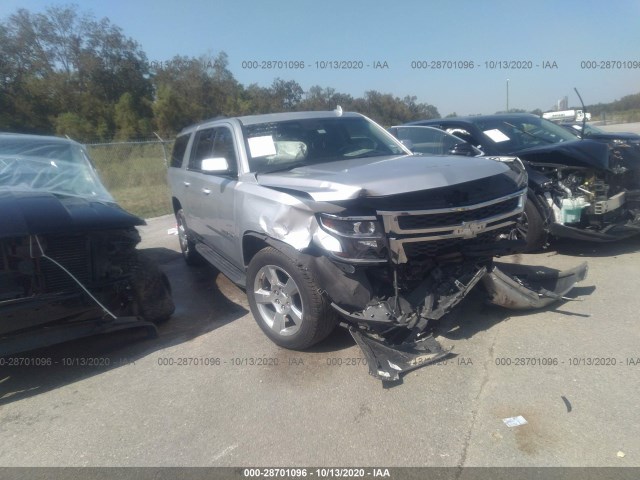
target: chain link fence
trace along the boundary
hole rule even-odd
[[[104,143],[90,143],[85,145],[106,187],[122,207],[128,211],[144,218],[148,218],[171,213],[170,189],[167,184],[166,175],[170,155],[174,140],[165,140],[158,137],[154,139],[144,139],[135,141]]]

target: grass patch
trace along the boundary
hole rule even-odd
[[[105,186],[124,209],[143,218],[147,218],[171,213],[171,194],[166,179],[167,170],[161,143],[136,145],[122,144],[87,146],[88,150]]]

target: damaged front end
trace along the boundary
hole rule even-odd
[[[1,134],[0,139],[0,278],[0,357],[91,335],[135,328],[145,329],[151,336],[156,334],[155,322],[167,319],[174,309],[168,281],[152,262],[140,255],[136,249],[140,236],[135,227],[146,224],[143,220],[119,207],[100,181],[84,147],[68,139],[35,135]]]
[[[455,262],[434,267],[425,279],[410,292],[399,292],[395,295],[384,299],[378,297],[372,298],[363,309],[355,311],[343,308],[334,302],[332,306],[349,324],[344,324],[364,353],[371,375],[384,381],[396,381],[400,379],[400,375],[421,366],[436,362],[449,354],[451,349],[444,349],[432,335],[433,322],[439,320],[453,309],[480,283],[486,291],[488,302],[508,309],[532,309],[543,308],[554,302],[568,299],[564,296],[579,282],[586,278],[587,263],[566,271],[542,270],[536,267],[518,265],[516,269],[507,264],[500,268],[488,259],[477,261],[460,257]],[[343,278],[338,281],[334,278],[334,289],[343,288],[350,283]]]
[[[542,214],[550,234],[560,237],[583,241],[606,242],[619,240],[640,234],[640,151],[634,145],[613,143],[608,144],[590,140],[577,141],[529,149],[517,155],[528,163],[530,170],[530,185],[538,211]]]
[[[143,328],[152,336],[157,335],[154,323],[140,317],[135,307],[137,299],[134,279],[138,277],[139,261],[135,248],[140,239],[135,227],[101,231],[64,233],[18,237],[0,238],[0,357],[100,333],[108,333],[126,329]]]
[[[434,323],[450,312],[479,284],[483,284],[492,302],[510,308],[538,308],[563,298],[575,283],[586,277],[586,264],[571,271],[539,276],[535,267],[514,275],[495,266],[493,258],[523,252],[525,241],[513,238],[512,234],[524,211],[527,198],[528,175],[522,162],[517,157],[494,157],[490,158],[403,156],[372,159],[362,158],[298,168],[291,172],[264,174],[258,177],[258,184],[270,188],[274,201],[270,206],[259,196],[245,198],[245,210],[262,212],[259,220],[247,221],[248,230],[262,232],[270,245],[279,248],[313,274],[314,280],[366,356],[371,375],[385,381],[398,381],[403,372],[440,360],[449,354],[432,336]]]
[[[519,252],[522,248],[521,241],[508,239],[507,233],[512,229],[523,209],[527,193],[525,189],[493,199],[468,199],[465,205],[446,207],[439,205],[431,210],[399,208],[398,199],[368,199],[370,204],[376,204],[376,216],[319,216],[320,229],[313,239],[330,255],[312,257],[312,266],[332,303],[333,307],[345,321],[342,325],[347,328],[365,355],[371,375],[384,381],[398,381],[401,374],[424,365],[436,362],[451,353],[437,342],[432,333],[434,324],[453,309],[479,284],[483,285],[491,303],[508,308],[542,308],[555,301],[562,300],[575,283],[585,279],[587,271],[586,263],[566,272],[544,271],[535,267],[522,267],[516,271],[496,266],[493,257]],[[419,192],[406,198],[424,204]],[[391,203],[397,204],[392,211]]]

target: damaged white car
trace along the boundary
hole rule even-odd
[[[449,355],[432,336],[432,324],[454,308],[476,285],[483,284],[492,302],[511,308],[537,308],[561,298],[586,275],[586,266],[541,277],[531,269],[512,276],[494,267],[493,258],[522,250],[524,242],[508,238],[523,210],[527,194],[527,173],[517,157],[486,158],[412,155],[408,149],[376,123],[357,113],[343,113],[339,108],[332,112],[302,112],[215,119],[187,128],[177,137],[168,174],[182,253],[189,265],[204,259],[246,290],[252,312],[262,331],[278,345],[292,349],[304,349],[324,339],[338,323],[348,329],[365,354],[371,374],[383,380],[399,380],[399,374]]]

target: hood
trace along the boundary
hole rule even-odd
[[[608,133],[590,133],[585,136],[585,139],[604,140],[608,141],[615,140],[619,140],[632,142],[636,142],[640,141],[640,135],[634,133],[626,132],[612,132]]]
[[[77,197],[60,196],[49,193],[31,192],[18,192],[0,191],[0,238],[17,237],[34,234],[69,233],[130,227],[145,224],[144,220],[125,211],[116,204],[103,202]]]
[[[571,167],[580,167],[595,168],[599,170],[610,170],[610,161],[609,148],[607,144],[593,140],[584,139],[533,147],[516,152],[518,157],[534,164],[563,165]]]
[[[331,162],[297,168],[284,172],[258,174],[258,183],[263,186],[284,190],[304,192],[317,201],[336,201],[352,199],[363,196],[372,197],[386,196],[444,187],[505,174],[513,175],[513,169],[506,163],[481,157],[406,155],[362,158]]]

